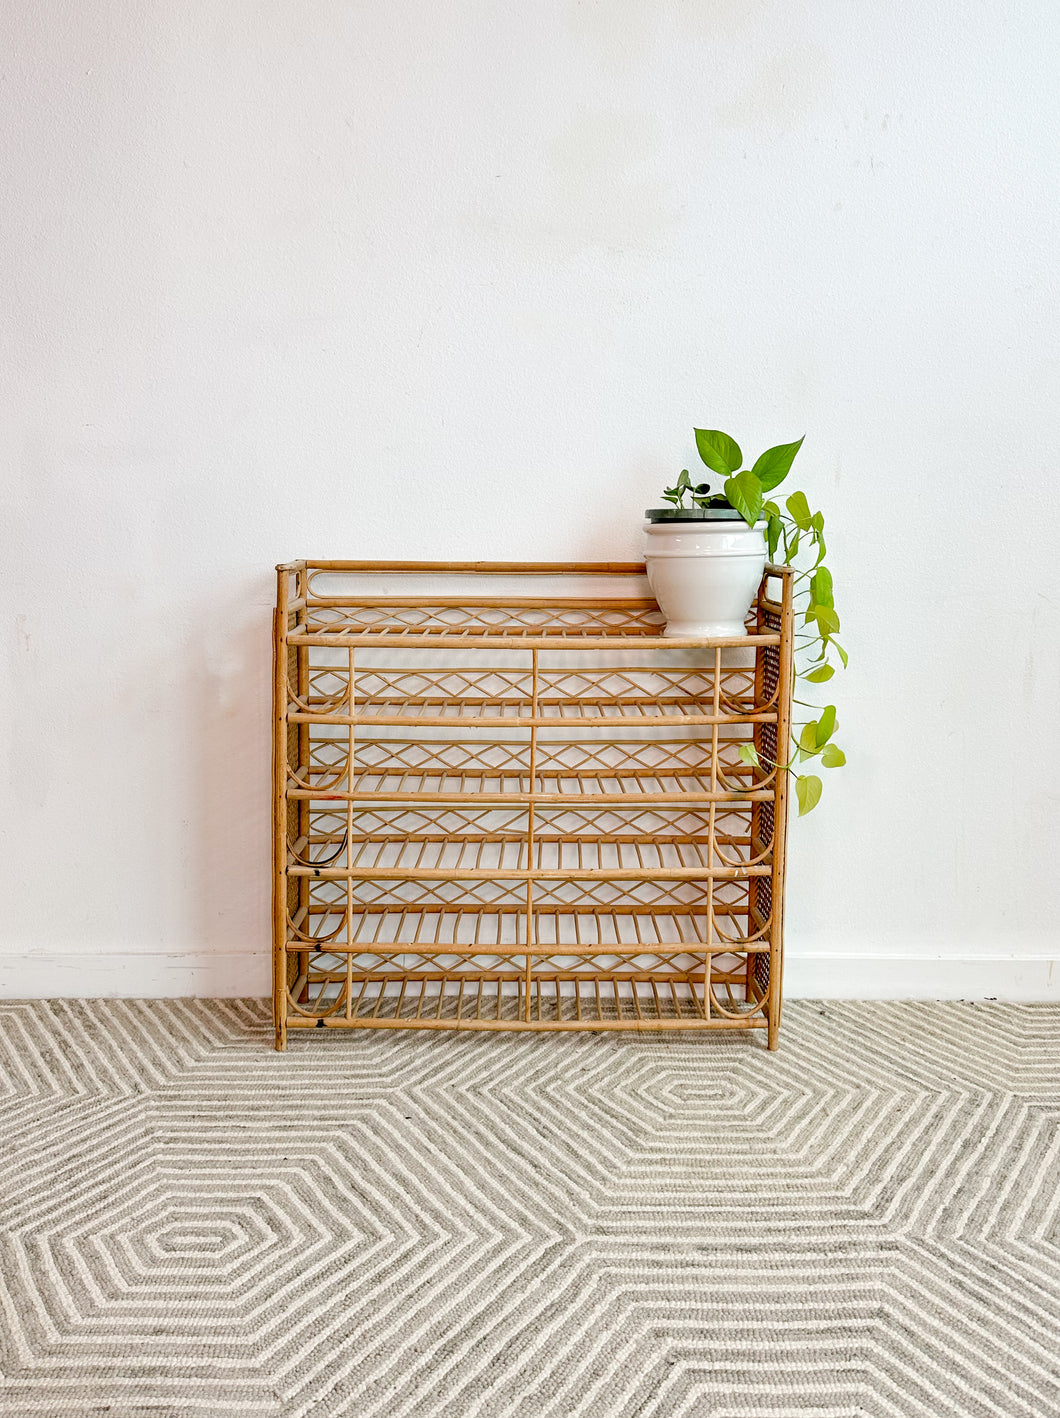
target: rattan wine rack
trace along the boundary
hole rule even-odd
[[[284,1049],[290,1028],[575,1029],[762,1029],[775,1049],[780,1019],[787,774],[774,766],[788,740],[792,670],[792,580],[787,567],[768,567],[742,639],[667,639],[640,565],[301,561],[279,566],[275,619],[274,892],[276,1046]]]

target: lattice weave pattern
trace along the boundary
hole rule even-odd
[[[555,576],[556,568],[398,567],[352,563],[300,563],[280,568],[276,629],[276,1023],[279,1048],[291,1027],[540,1028],[763,1028],[775,1048],[779,1022],[786,783],[775,763],[790,716],[791,580],[784,569],[769,569],[750,616],[746,641],[666,641],[655,601],[611,586],[616,568],[564,568],[564,575],[609,581],[600,594],[496,594],[505,574]],[[757,748],[757,765],[740,757],[748,742]],[[623,567],[624,582],[637,581],[643,568]]]

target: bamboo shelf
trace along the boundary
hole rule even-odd
[[[301,561],[279,566],[274,659],[274,998],[277,1048],[284,1049],[291,1028],[576,1029],[761,1029],[775,1049],[780,1021],[787,774],[771,766],[788,740],[793,629],[791,572],[768,567],[742,639],[667,639],[641,564],[394,563]],[[738,750],[751,742],[761,765],[744,764]]]

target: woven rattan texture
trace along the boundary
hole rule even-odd
[[[750,616],[745,640],[666,640],[658,607],[645,593],[642,567],[562,567],[297,563],[279,568],[275,667],[275,1009],[278,1048],[292,1027],[522,1029],[710,1028],[763,1029],[775,1048],[780,1015],[786,774],[776,768],[777,745],[787,742],[792,632],[790,573],[770,567]]]

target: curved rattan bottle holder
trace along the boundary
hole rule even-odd
[[[774,1049],[780,1020],[786,773],[741,762],[739,746],[753,740],[763,766],[774,762],[788,735],[792,655],[791,572],[768,567],[743,640],[666,640],[640,565],[299,562],[280,566],[275,621],[275,1042],[283,1049],[289,1027],[521,1029],[765,1029]]]

